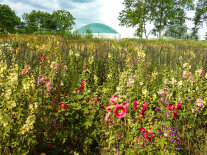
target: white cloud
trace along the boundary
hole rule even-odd
[[[101,21],[105,24],[115,29],[120,34],[122,38],[127,37],[133,37],[134,31],[135,33],[136,28],[128,28],[119,26],[120,22],[118,19],[119,13],[120,12],[124,9],[124,5],[122,3],[125,1],[123,0],[104,0],[103,6],[100,8],[101,12]]]

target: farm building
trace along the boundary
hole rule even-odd
[[[86,35],[91,33],[92,34],[94,38],[100,38],[115,39],[120,39],[121,37],[121,36],[117,31],[110,27],[104,24],[98,23],[91,23],[93,24],[89,24],[78,29],[78,33],[80,33],[82,35]]]

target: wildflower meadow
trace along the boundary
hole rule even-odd
[[[206,154],[207,148],[207,42],[197,41],[171,40],[138,40],[134,39],[108,40],[70,39],[62,36],[46,35],[1,34],[0,41],[0,154],[10,154],[15,155],[38,154],[61,154],[93,154],[119,155],[148,154]]]

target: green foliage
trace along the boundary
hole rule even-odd
[[[52,22],[55,23],[55,30],[58,31],[63,31],[63,32],[67,30],[71,30],[73,25],[75,24],[74,22],[75,18],[71,15],[69,11],[65,10],[56,10],[58,11],[53,11],[52,16]]]
[[[207,0],[198,0],[195,7],[195,15],[193,19],[194,23],[193,31],[194,33],[198,33],[198,30],[204,25],[202,24],[207,22]]]
[[[20,23],[20,18],[16,16],[16,13],[12,10],[11,9],[8,5],[2,4],[0,4],[0,31],[5,33],[6,31],[6,33],[10,32],[11,33],[15,32],[15,27],[19,25]]]
[[[125,0],[123,4],[125,5],[125,9],[121,11],[119,16],[120,24],[121,25],[131,27],[138,27],[135,34],[141,38],[143,37],[144,32],[147,39],[146,28],[146,23],[148,22],[153,23],[154,27],[152,30],[153,35],[157,35],[158,33],[159,38],[162,37],[162,32],[169,26],[168,32],[167,35],[173,36],[175,29],[180,29],[181,27],[185,29],[186,29],[185,22],[186,17],[185,10],[188,9],[192,9],[193,7],[193,0],[180,0],[176,1],[172,0],[164,1],[166,0],[143,0],[145,1],[139,0],[140,1],[132,0]],[[181,30],[177,31],[178,30],[175,31],[180,33],[175,37],[179,37],[183,35]]]
[[[161,39],[148,41],[144,40],[128,39],[118,41],[106,40],[69,39],[65,36],[41,35],[8,35],[0,37],[0,150],[0,154],[39,154],[43,153],[50,154],[164,154],[202,154],[206,152],[206,133],[207,75],[206,71],[207,57],[205,52],[207,47],[205,42],[201,42],[178,40],[169,40]],[[119,106],[125,110],[118,109]],[[125,111],[124,115],[119,113]]]
[[[136,26],[137,28],[136,33],[135,35],[141,38],[143,38],[143,34],[144,32],[146,37],[147,37],[146,32],[146,27],[145,27],[147,22],[151,20],[150,11],[151,13],[151,2],[148,0],[144,1],[126,0],[125,0],[123,4],[125,5],[125,9],[121,11],[119,16],[120,24],[121,26],[134,27]]]

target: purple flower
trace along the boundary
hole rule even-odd
[[[180,148],[176,148],[176,150],[180,150]]]
[[[166,117],[169,113],[170,112],[166,112],[166,116],[165,114]]]
[[[111,122],[110,121],[109,126],[113,125],[113,122]]]
[[[119,138],[123,138],[122,137],[124,136],[121,136],[119,133],[118,136]]]
[[[167,99],[164,103],[164,106],[167,107],[169,103],[168,104]]]
[[[162,134],[160,133],[163,133],[160,128],[158,131],[158,133]]]
[[[161,111],[161,109],[158,105],[156,108],[157,111]]]

